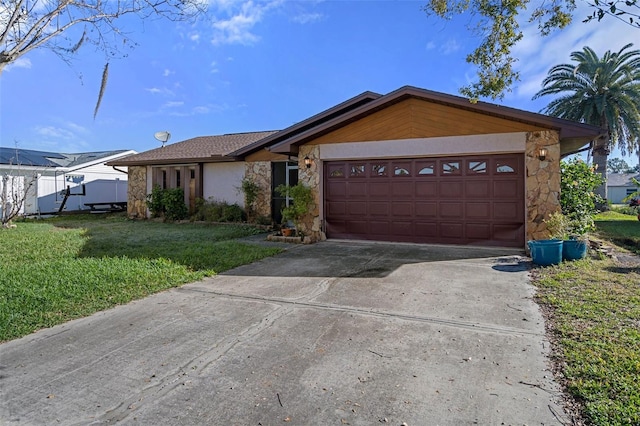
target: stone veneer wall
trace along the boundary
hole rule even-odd
[[[320,215],[320,207],[321,203],[320,192],[322,182],[320,172],[322,165],[320,158],[320,147],[317,145],[302,145],[298,154],[299,181],[311,188],[314,196],[314,202],[309,211],[309,214],[303,220],[301,230],[310,242],[325,240],[326,236],[322,230],[322,221]],[[309,157],[311,161],[311,167],[307,168],[304,162],[305,155]]]
[[[555,131],[537,131],[527,133],[525,157],[526,179],[525,185],[526,197],[526,240],[546,239],[550,236],[544,220],[552,213],[560,210],[560,153],[559,134]],[[539,161],[538,154],[540,147],[547,147],[548,153],[544,161]]]
[[[256,183],[261,189],[255,202],[254,209],[256,215],[259,216],[271,217],[272,186],[271,177],[271,161],[258,161],[254,162],[245,162],[245,179],[249,179]]]
[[[128,192],[127,213],[130,218],[146,218],[146,214],[147,208],[146,204],[147,188],[147,166],[128,166]]]

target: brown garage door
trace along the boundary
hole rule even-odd
[[[326,162],[324,168],[324,186],[326,229],[329,238],[428,243],[463,244],[524,247],[524,177],[523,154],[477,156]]]

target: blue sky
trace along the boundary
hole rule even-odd
[[[463,59],[480,41],[466,29],[468,16],[446,22],[421,12],[422,1],[251,1],[211,0],[211,20],[190,24],[156,20],[123,22],[124,29],[138,46],[126,52],[128,57],[111,61],[107,88],[97,119],[92,118],[105,59],[104,54],[85,46],[69,65],[46,50],[32,51],[0,75],[0,146],[66,152],[132,149],[140,152],[160,146],[152,134],[163,129],[173,134],[169,143],[203,135],[281,129],[367,90],[385,94],[407,84],[452,94],[474,77],[474,68]],[[530,101],[548,70],[553,65],[570,61],[569,53],[588,45],[600,53],[618,49],[630,42],[640,45],[640,31],[613,19],[598,23],[581,24],[580,20],[589,10],[582,8],[570,28],[541,39],[532,26],[524,23],[525,39],[515,49],[522,81],[499,103],[537,113],[549,100]],[[625,159],[631,164],[637,164],[637,157]]]

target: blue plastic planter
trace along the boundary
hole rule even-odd
[[[562,260],[563,242],[562,240],[539,240],[533,241],[527,241],[530,250],[533,263],[542,266],[546,266],[559,264]]]
[[[587,245],[586,241],[578,240],[564,240],[563,243],[562,256],[563,260],[576,260],[581,259],[585,257],[587,252]]]

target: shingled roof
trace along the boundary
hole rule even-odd
[[[234,161],[235,157],[228,155],[234,152],[254,143],[277,132],[275,131],[263,131],[259,132],[238,133],[212,136],[202,136],[175,143],[109,162],[108,165],[117,166],[152,165],[185,163]]]

